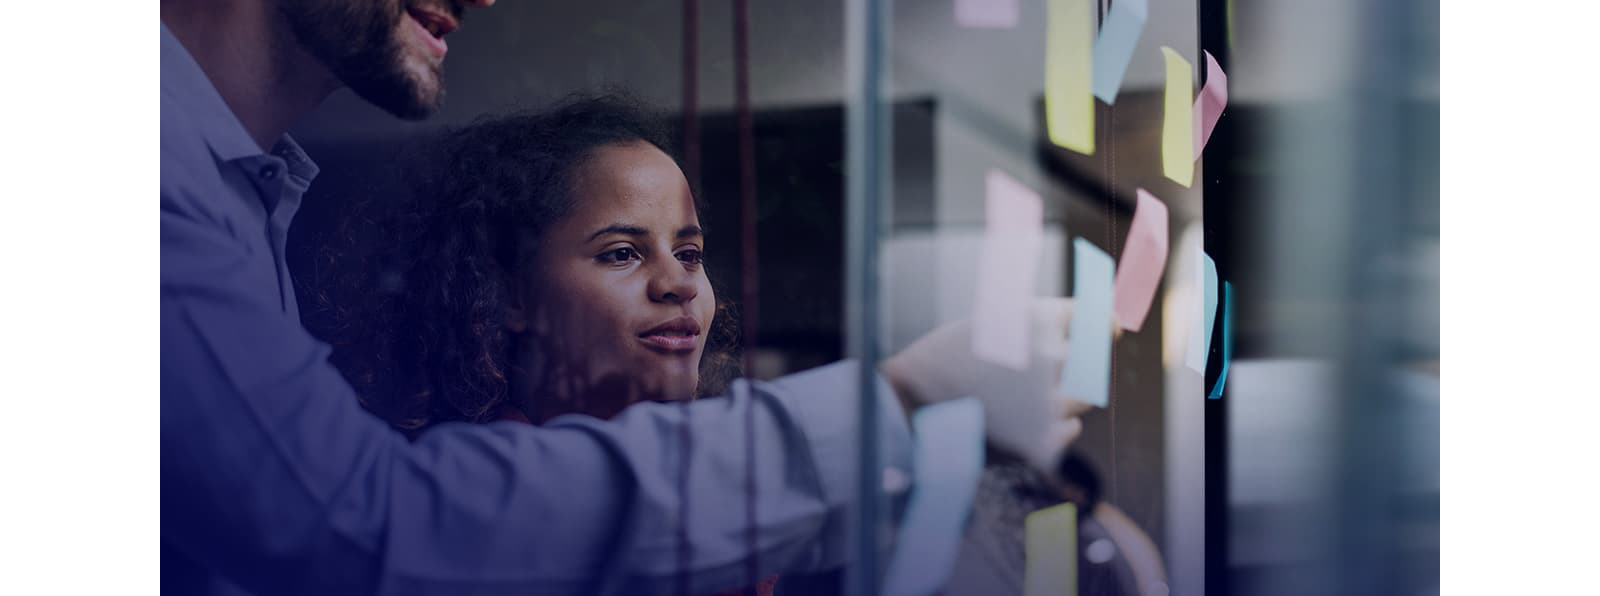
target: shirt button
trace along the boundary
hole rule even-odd
[[[278,168],[274,165],[268,165],[261,168],[258,175],[263,180],[269,181],[276,178]]]

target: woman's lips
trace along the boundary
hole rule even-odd
[[[646,346],[659,351],[674,353],[691,353],[698,347],[698,335],[681,335],[651,334],[638,337]]]
[[[674,353],[691,353],[699,346],[700,326],[697,320],[690,316],[684,315],[661,323],[642,333],[637,337],[648,346],[659,351]]]

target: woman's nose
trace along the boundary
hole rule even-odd
[[[683,266],[674,260],[670,263],[657,267],[650,284],[650,297],[652,301],[674,303],[685,303],[694,299],[697,295],[698,291],[693,274],[685,270]]]

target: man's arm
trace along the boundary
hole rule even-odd
[[[511,424],[440,426],[412,444],[358,407],[353,391],[327,362],[327,349],[282,312],[277,295],[258,291],[275,273],[269,256],[247,254],[221,227],[164,195],[162,201],[161,392],[162,540],[252,591],[267,593],[573,593],[591,590],[599,578],[650,591],[671,591],[685,571],[695,590],[735,587],[747,581],[746,562],[755,555],[760,573],[824,569],[845,563],[848,507],[855,497],[855,367],[846,363],[769,383],[738,384],[734,396],[686,405],[650,404],[633,407],[612,422],[571,417],[542,428]],[[906,464],[908,435],[892,393],[884,390],[886,462]]]

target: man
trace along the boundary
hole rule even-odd
[[[360,409],[350,388],[327,362],[328,349],[302,330],[284,255],[287,226],[318,169],[284,131],[341,85],[403,119],[425,117],[441,104],[446,40],[469,8],[488,7],[494,0],[163,0],[162,7],[161,353],[162,579],[170,593],[586,593],[597,590],[656,591],[683,586],[702,592],[745,585],[751,572],[824,570],[847,564],[847,520],[855,498],[857,367],[847,362],[764,383],[740,383],[733,397],[688,405],[639,404],[610,422],[574,419],[542,427],[445,425],[411,443]],[[1079,429],[1051,393],[1065,315],[1064,304],[1036,306],[1049,321],[1034,368],[1019,374],[972,362],[968,332],[960,325],[930,335],[883,366],[899,397],[880,381],[884,462],[907,473],[908,434],[902,409],[974,393],[984,396],[989,437],[1045,464]],[[704,446],[742,443],[745,431],[754,433],[754,453]],[[710,505],[752,494],[755,510]],[[754,456],[755,478],[727,472],[744,469]]]

